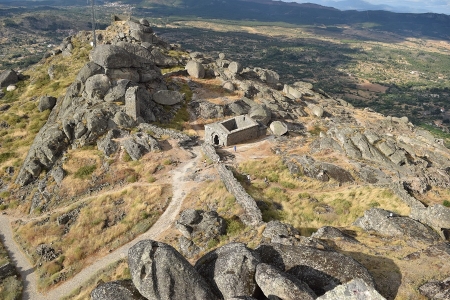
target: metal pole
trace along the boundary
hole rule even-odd
[[[96,33],[95,29],[96,25],[95,17],[94,2],[96,0],[91,0],[92,16],[92,23],[93,39],[93,46],[95,49],[96,45]]]

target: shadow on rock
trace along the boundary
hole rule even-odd
[[[383,296],[387,299],[395,299],[402,281],[402,276],[401,272],[399,268],[394,262],[394,261],[388,258],[380,256],[369,255],[364,253],[356,252],[341,252],[353,258],[366,267],[373,277],[375,282],[377,291]]]

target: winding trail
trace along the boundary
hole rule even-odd
[[[37,291],[37,277],[34,268],[30,262],[14,240],[9,217],[5,215],[0,215],[0,239],[7,250],[12,262],[16,267],[21,275],[24,289],[22,299],[27,300],[52,300],[59,299],[67,295],[79,287],[96,272],[121,259],[127,257],[129,249],[138,242],[147,239],[155,239],[170,227],[177,217],[186,194],[190,191],[192,186],[185,183],[184,177],[189,169],[193,167],[200,159],[199,151],[201,147],[195,147],[193,153],[195,157],[172,171],[172,178],[173,194],[172,199],[166,210],[150,229],[126,244],[105,256],[96,260],[73,277],[50,291],[46,294],[42,294]]]

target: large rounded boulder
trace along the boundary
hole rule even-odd
[[[110,300],[114,299],[129,300],[146,300],[139,292],[130,280],[122,280],[120,281],[116,281],[104,283],[99,284],[91,293],[91,300]]]
[[[148,299],[194,300],[213,299],[217,299],[205,281],[188,261],[179,253],[175,249],[169,245],[151,240],[144,240],[131,247],[128,254],[128,262],[131,275],[134,284],[140,293]]]
[[[217,294],[219,294],[223,299],[227,299],[235,297],[254,296],[257,289],[257,285],[255,279],[256,268],[260,261],[258,254],[241,243],[231,243],[214,250],[208,253],[196,262],[195,267],[202,276],[207,279]]]
[[[294,276],[298,279],[306,283],[317,295],[321,295],[339,285],[350,281],[356,278],[360,278],[366,282],[369,286],[374,286],[374,282],[372,277],[366,268],[352,258],[337,252],[321,250],[316,248],[304,246],[295,246],[276,244],[261,244],[255,251],[260,255],[261,261],[273,266]]]
[[[196,78],[203,79],[205,76],[205,70],[202,64],[198,62],[192,60],[188,62],[185,68],[190,76]]]
[[[257,266],[255,278],[258,285],[261,289],[265,296],[271,299],[295,300],[299,299],[306,300],[311,300],[316,299],[317,295],[304,283],[293,276],[283,272],[267,264],[262,263]],[[279,297],[277,299],[273,296]]]
[[[107,93],[110,88],[111,84],[109,79],[107,75],[102,74],[98,74],[90,77],[86,80],[85,87],[85,92],[87,96],[88,97],[92,99],[103,99],[104,97]]]

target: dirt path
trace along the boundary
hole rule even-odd
[[[54,289],[45,294],[41,294],[37,292],[37,279],[33,267],[26,257],[21,251],[14,240],[9,218],[4,215],[0,215],[0,231],[1,239],[13,262],[21,274],[24,287],[23,299],[38,300],[52,300],[60,298],[67,295],[79,287],[96,272],[121,259],[127,257],[128,251],[133,245],[142,240],[149,239],[155,239],[162,233],[170,227],[177,217],[186,194],[189,192],[192,185],[186,184],[185,176],[190,168],[194,167],[200,158],[199,152],[200,148],[196,147],[193,152],[195,157],[172,171],[172,176],[173,196],[171,201],[166,210],[151,228],[147,232],[143,234],[107,255],[98,259],[75,276]]]

